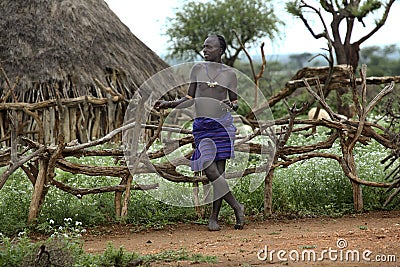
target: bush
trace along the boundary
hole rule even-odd
[[[72,232],[64,231],[63,234],[54,234],[47,240],[35,243],[31,242],[26,232],[22,232],[17,238],[13,239],[0,235],[0,266],[25,266],[23,267],[33,266],[37,267],[42,266],[65,266],[88,267],[115,267],[136,266],[140,264],[148,265],[152,262],[171,262],[184,261],[192,263],[213,263],[217,262],[217,258],[213,256],[204,256],[200,254],[190,254],[182,249],[175,251],[171,250],[155,254],[143,255],[133,252],[127,252],[123,247],[117,248],[113,247],[111,243],[108,244],[106,249],[103,254],[96,255],[85,253],[79,238],[74,233],[77,231],[73,230]]]

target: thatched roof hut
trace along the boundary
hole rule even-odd
[[[52,93],[46,91],[54,89],[50,84],[61,83],[63,89],[61,93],[63,98],[85,95],[99,96],[99,91],[94,89],[95,85],[92,78],[108,78],[110,82],[114,74],[114,82],[122,83],[114,86],[127,97],[148,78],[155,73],[167,67],[166,63],[162,60],[150,49],[131,33],[128,27],[124,25],[103,0],[35,0],[16,1],[12,0],[0,0],[0,7],[1,12],[0,21],[0,60],[5,71],[10,78],[19,77],[20,80],[16,90],[21,92],[35,88],[47,89],[43,92],[43,98],[51,98]],[[20,101],[34,101],[34,99],[25,99],[21,98]],[[1,82],[1,87],[5,88],[3,76]]]
[[[154,74],[169,66],[143,43],[131,33],[128,27],[124,25],[103,0],[26,0],[22,1],[8,0],[0,0],[0,63],[3,70],[0,75],[0,104],[15,102],[35,103],[55,98],[67,99],[83,97],[106,98],[109,91],[103,89],[111,88],[113,93],[125,99],[129,99],[141,84]],[[69,105],[69,112],[63,111],[63,117],[57,121],[57,112],[61,112],[60,107],[55,105],[48,109],[36,110],[43,124],[31,118],[32,123],[28,123],[22,132],[38,132],[42,128],[52,129],[51,133],[42,133],[46,143],[52,142],[63,127],[67,140],[77,139],[83,141],[97,137],[121,125],[123,118],[125,102],[113,99],[115,106],[110,108],[111,101],[102,105],[78,101],[78,106]],[[0,143],[9,136],[8,118],[4,107],[0,108]],[[9,89],[18,81],[13,91],[17,99],[13,98]],[[24,114],[21,121],[25,121],[28,114]],[[63,125],[55,127],[62,120]],[[100,84],[95,82],[95,78],[99,80]],[[97,108],[97,113],[92,109]]]

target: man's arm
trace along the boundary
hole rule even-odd
[[[193,99],[191,96],[187,95],[177,100],[172,101],[168,101],[160,100],[156,102],[154,107],[158,110],[162,109],[173,108],[185,108],[190,107],[193,103]]]
[[[197,87],[196,76],[195,78],[195,73],[192,68],[192,71],[190,75],[190,78],[191,82],[188,89],[188,94],[185,96],[177,100],[172,101],[168,101],[160,100],[156,102],[154,106],[156,110],[171,108],[186,108],[192,106],[194,102],[195,92]]]
[[[228,108],[234,111],[237,111],[238,107],[239,108],[237,92],[237,84],[238,84],[236,75],[233,71],[229,80],[230,82],[228,92],[228,99],[222,101]]]

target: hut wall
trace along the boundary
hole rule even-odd
[[[66,142],[70,142],[75,140],[81,143],[100,138],[112,130],[122,126],[126,108],[126,104],[122,103],[107,103],[103,105],[96,105],[88,102],[69,106],[62,106],[61,109],[57,106],[44,107],[28,113],[21,108],[16,109],[16,118],[13,117],[10,110],[0,110],[0,147],[10,146],[10,142],[13,119],[18,121],[17,135],[26,137],[34,141],[48,145],[56,144],[59,133],[64,136]]]

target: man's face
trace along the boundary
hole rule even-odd
[[[206,39],[203,45],[203,51],[204,57],[206,61],[219,62],[221,59],[222,51],[218,38],[214,36],[211,36]]]

